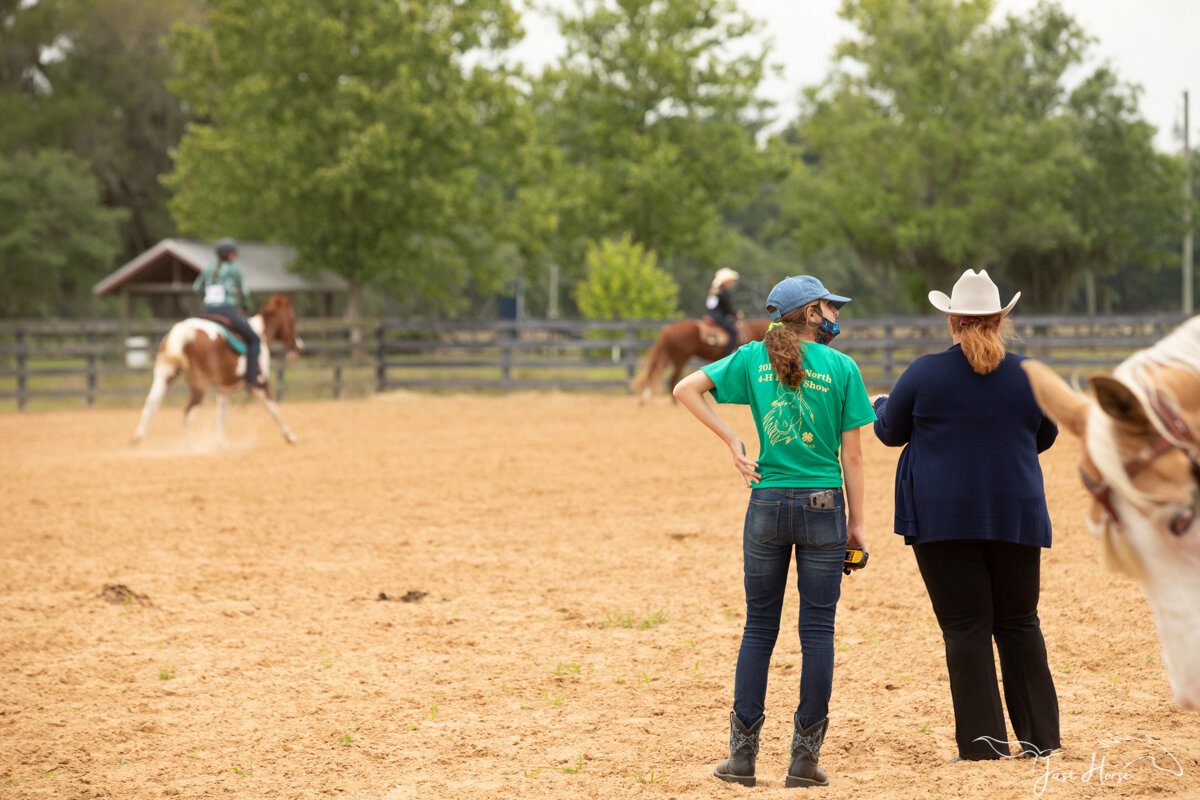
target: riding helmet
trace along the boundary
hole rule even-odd
[[[225,259],[237,251],[237,245],[234,239],[227,237],[221,239],[216,243],[215,250],[218,258]]]

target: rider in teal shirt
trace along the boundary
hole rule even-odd
[[[217,315],[228,319],[232,329],[244,339],[247,347],[245,381],[248,388],[252,388],[258,384],[260,340],[239,309],[239,303],[247,306],[249,299],[241,269],[236,260],[237,246],[233,239],[223,238],[216,245],[217,261],[204,268],[194,282],[193,289],[204,297],[204,313]]]

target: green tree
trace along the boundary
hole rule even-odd
[[[1178,243],[1182,235],[1181,194],[1184,173],[1182,159],[1155,151],[1153,144],[1154,128],[1137,113],[1137,89],[1122,85],[1108,68],[1100,68],[1071,93],[1069,104],[1076,122],[1076,138],[1089,160],[1089,166],[1075,187],[1072,210],[1086,236],[1083,246],[1030,258],[1027,251],[1015,253],[1008,259],[1014,281],[1036,291],[1045,280],[1047,264],[1057,260],[1065,264],[1069,272],[1087,277],[1085,310],[1093,313],[1101,309],[1112,312],[1116,289],[1115,285],[1097,295],[1093,288],[1097,279],[1111,279],[1133,266],[1137,272],[1158,273],[1165,267],[1179,268]],[[1178,311],[1178,292],[1160,295],[1159,311]],[[1058,295],[1056,285],[1047,290]],[[1161,275],[1151,283],[1163,283]],[[1178,271],[1173,276],[1178,287]],[[1132,291],[1126,299],[1135,300]]]
[[[205,27],[180,26],[169,41],[180,62],[179,77],[171,84],[198,115],[177,150],[175,171],[165,181],[176,191],[170,209],[184,231],[210,237],[222,234],[283,241],[295,246],[302,267],[325,266],[346,276],[358,287],[367,280],[419,302],[428,310],[453,309],[462,303],[463,286],[486,292],[503,277],[504,261],[493,256],[514,227],[506,201],[520,167],[524,120],[511,73],[495,55],[519,35],[518,17],[506,0],[461,0],[455,3],[381,3],[374,0],[212,0]]]
[[[655,253],[647,251],[642,244],[633,242],[627,233],[619,241],[607,240],[590,243],[586,254],[587,278],[576,286],[576,298],[580,310],[587,319],[606,320],[629,319],[665,319],[677,316],[679,288],[670,274],[658,267]]]
[[[170,168],[169,152],[182,135],[186,114],[181,102],[170,94],[165,83],[172,66],[163,40],[172,22],[197,18],[201,0],[39,0],[35,3],[4,3],[0,9],[0,132],[0,153],[31,152],[46,146],[71,151],[87,161],[100,184],[105,205],[128,210],[122,227],[123,257],[131,258],[174,231],[166,207],[167,191],[158,178]]]
[[[102,206],[97,183],[83,160],[62,151],[47,150],[0,158],[0,283],[5,287],[0,299],[0,315],[8,317],[49,315],[61,312],[80,312],[90,309],[91,284],[103,277],[119,248],[119,226],[127,212]]]
[[[722,223],[722,213],[752,198],[760,165],[754,139],[764,106],[754,95],[765,70],[766,48],[755,48],[746,40],[760,25],[740,12],[732,0],[599,0],[580,5],[578,15],[561,13],[556,16],[568,48],[561,62],[545,71],[535,86],[533,98],[542,120],[545,144],[556,151],[553,181],[555,199],[554,256],[567,270],[580,263],[588,241],[630,233],[632,240],[654,251],[676,275],[689,268],[707,284],[706,272],[733,252],[734,238]]]
[[[989,26],[992,0],[845,0],[840,14],[860,28],[861,38],[839,44],[838,55],[850,63],[835,70],[823,86],[809,90],[796,132],[799,143],[786,208],[807,253],[845,242],[875,271],[894,271],[915,297],[951,285],[964,268],[983,266],[1027,292],[1027,308],[1058,309],[1070,297],[1083,270],[1110,270],[1129,258],[1150,256],[1144,242],[1157,243],[1172,217],[1146,218],[1161,211],[1171,172],[1170,159],[1156,154],[1150,146],[1151,128],[1137,117],[1135,90],[1119,83],[1105,67],[1093,72],[1074,93],[1066,89],[1064,75],[1081,64],[1090,41],[1085,32],[1055,4],[1042,4],[1024,17]]]

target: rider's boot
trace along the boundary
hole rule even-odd
[[[829,785],[825,770],[818,765],[819,754],[828,725],[828,719],[823,719],[806,729],[802,729],[798,712],[794,719],[794,734],[791,750],[791,758],[784,786],[791,788]]]
[[[766,716],[761,716],[750,728],[746,728],[737,717],[735,712],[730,713],[730,757],[717,763],[713,775],[724,781],[752,787],[756,785],[755,770],[755,762],[759,747],[759,735]]]

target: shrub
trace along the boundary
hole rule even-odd
[[[679,288],[672,276],[657,266],[654,251],[646,251],[641,243],[633,243],[627,233],[618,241],[607,240],[589,244],[586,256],[588,271],[587,278],[576,288],[576,301],[585,318],[600,320],[633,319],[661,319],[677,316]]]

